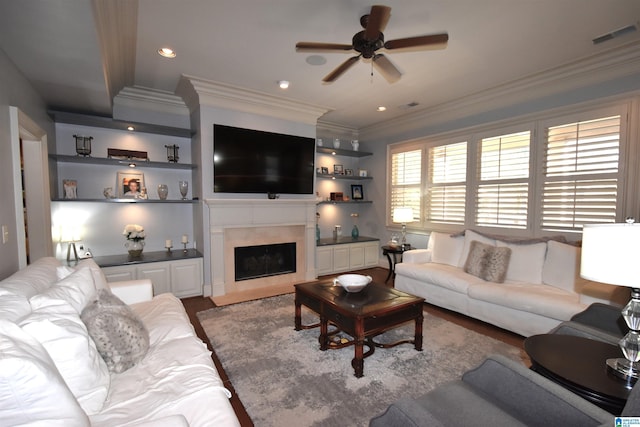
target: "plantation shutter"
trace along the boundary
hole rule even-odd
[[[413,209],[414,221],[420,221],[422,217],[421,210],[422,149],[408,151],[393,153],[391,157],[391,186],[390,203],[388,215],[389,220],[395,208],[402,207],[410,207]]]
[[[544,168],[544,185],[542,201],[541,229],[563,231],[581,231],[583,224],[600,223],[615,223],[618,194],[618,177],[620,154],[620,135],[621,119],[620,115],[566,124],[547,128]]]
[[[467,141],[428,148],[428,173],[426,209],[427,220],[436,223],[464,224],[465,218],[467,156]]]
[[[476,225],[507,228],[527,229],[529,184],[529,164],[531,131],[525,131],[481,139],[480,145],[479,163],[479,181],[476,206]]]

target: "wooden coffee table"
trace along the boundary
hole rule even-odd
[[[623,357],[619,347],[598,341],[581,337],[557,334],[533,335],[524,341],[524,347],[532,362],[532,369],[537,372],[615,415],[620,415],[630,393],[631,385],[608,372],[605,362],[607,358],[614,358]]]
[[[351,345],[355,345],[355,356],[352,362],[356,377],[363,377],[364,359],[374,353],[376,347],[388,348],[405,343],[413,343],[417,351],[422,351],[423,299],[397,290],[373,283],[358,293],[348,293],[342,287],[334,285],[332,281],[323,281],[295,285],[295,329],[299,330],[320,327],[319,341],[321,350],[344,348]],[[375,343],[373,338],[386,331],[413,320],[415,324],[414,339],[408,339],[389,344]],[[302,304],[318,314],[320,318],[319,323],[311,325],[301,325],[301,310]],[[332,342],[330,337],[341,330],[353,338],[352,340]],[[329,323],[336,326],[338,330],[329,332]],[[364,346],[368,347],[367,353],[364,352]]]

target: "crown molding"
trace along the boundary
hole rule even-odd
[[[142,104],[145,108],[164,113],[184,115],[189,116],[189,109],[182,98],[170,92],[139,86],[129,86],[123,88],[114,99],[114,104],[125,105],[129,107],[140,108]]]
[[[347,136],[350,138],[358,138],[359,133],[357,128],[344,125],[331,123],[318,120],[316,130],[316,134],[319,136],[324,135]]]
[[[207,106],[234,110],[315,125],[319,117],[329,112],[330,108],[302,102],[276,96],[266,93],[247,89],[223,83],[211,81],[193,76],[183,74],[175,92],[184,100],[190,111],[194,111],[201,106]]]
[[[361,140],[389,138],[399,134],[418,130],[427,127],[460,119],[482,113],[532,101],[546,97],[640,73],[640,41],[635,41],[602,53],[587,57],[482,91],[448,102],[409,113],[405,115],[359,129]]]

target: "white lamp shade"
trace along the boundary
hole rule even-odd
[[[406,223],[413,222],[413,212],[412,208],[408,207],[402,207],[398,208],[395,208],[393,212],[392,221],[395,223]]]
[[[620,286],[636,288],[640,287],[640,223],[636,224],[619,224],[585,225],[583,229],[583,237],[581,259],[581,276],[586,279]]]

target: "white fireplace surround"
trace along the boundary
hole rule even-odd
[[[313,280],[317,277],[315,263],[315,238],[316,204],[315,200],[282,199],[265,200],[241,199],[208,199],[204,200],[209,210],[209,232],[211,260],[212,296],[220,296],[235,292],[296,282]],[[297,269],[296,273],[249,280],[235,283],[233,267],[234,255],[233,246],[242,246],[272,243],[283,243],[287,240],[297,242]]]

